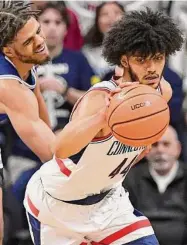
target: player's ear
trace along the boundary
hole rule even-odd
[[[126,54],[125,56],[124,54],[121,58],[121,64],[124,68],[128,68],[128,62]]]
[[[7,57],[11,58],[15,56],[15,54],[13,48],[9,46],[5,46],[4,48],[3,46],[3,52]]]

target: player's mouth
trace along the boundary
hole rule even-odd
[[[159,76],[155,75],[156,76],[148,76],[143,79],[145,80],[147,85],[153,85],[159,82]]]
[[[40,48],[35,51],[35,53],[43,53],[41,52],[45,51],[45,45],[42,45]]]

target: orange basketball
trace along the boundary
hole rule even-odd
[[[111,100],[107,115],[108,124],[112,131],[114,136],[121,142],[127,145],[134,146],[146,146],[156,142],[164,133],[169,123],[170,117],[169,109],[166,101],[159,92],[149,86],[145,85],[133,85],[122,89],[122,91],[114,95]]]

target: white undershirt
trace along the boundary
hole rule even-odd
[[[177,160],[176,164],[174,164],[172,168],[169,172],[168,174],[162,176],[157,173],[150,165],[149,170],[152,177],[156,183],[159,191],[160,193],[164,193],[166,190],[168,186],[174,179],[177,173],[179,167],[179,163]]]

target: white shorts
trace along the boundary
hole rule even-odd
[[[70,204],[53,198],[44,191],[38,170],[32,177],[27,186],[24,203],[26,209],[32,240],[35,245],[83,245],[90,244],[94,245],[99,244],[113,244],[117,245],[128,244],[141,244],[158,245],[154,232],[148,219],[139,212],[133,208],[129,200],[128,193],[120,186],[114,190],[113,190],[98,203],[91,205],[80,205]]]

